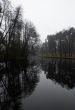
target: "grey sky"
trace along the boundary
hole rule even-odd
[[[44,41],[44,40],[47,36],[49,34],[53,34],[65,28],[71,27],[71,26],[75,27],[75,0],[10,0],[13,4],[15,6],[21,5],[24,11],[23,12],[24,18],[26,18],[34,23],[35,26],[37,30],[41,37],[41,40]]]

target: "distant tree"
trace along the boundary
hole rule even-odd
[[[75,28],[72,27],[66,30],[63,30],[59,32],[54,35],[49,35],[47,36],[48,42],[47,46],[48,44],[48,53],[52,54],[51,55],[55,54],[53,55],[57,55],[61,57],[61,58],[64,57],[73,57],[74,56],[75,58]],[[45,49],[44,43],[43,42],[43,46],[42,44],[43,48],[44,51]]]
[[[23,36],[23,55],[26,54],[27,54],[27,57],[29,53],[34,53],[34,51],[32,51],[37,49],[35,49],[39,43],[39,37],[38,33],[37,33],[35,28],[33,24],[31,22],[27,22],[27,20],[24,25]]]
[[[47,36],[48,42],[48,47],[49,51],[52,55],[55,54],[56,54],[56,47],[55,36],[53,35],[49,35]]]

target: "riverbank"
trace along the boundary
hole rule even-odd
[[[66,56],[57,56],[53,55],[55,56],[47,55],[40,55],[38,56],[44,58],[48,58],[61,59],[74,59],[75,61],[75,56],[70,57],[68,56],[64,57]]]

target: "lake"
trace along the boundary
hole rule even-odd
[[[6,64],[4,63],[0,63],[0,109],[3,110],[75,110],[75,61],[73,60],[65,60],[47,59],[42,59],[39,63],[35,61],[32,62],[28,65],[21,63],[22,64],[14,62],[9,62]]]

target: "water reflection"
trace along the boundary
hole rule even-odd
[[[30,95],[31,95],[33,91],[34,91],[36,86],[39,81],[39,74],[38,74],[40,70],[38,65],[36,63],[32,62],[31,62],[30,66],[29,64],[28,66],[23,64],[23,63],[21,64],[18,62],[19,63],[15,62],[8,62],[7,64],[3,63],[0,63],[0,110],[22,110],[21,103],[22,96],[24,98],[25,98]]]
[[[46,61],[48,60],[43,60],[42,63],[42,68],[45,72],[46,76],[47,79],[51,79],[52,80],[56,83],[60,84],[61,86],[66,88],[67,89],[73,89],[75,86],[75,61],[73,60],[50,60]]]

